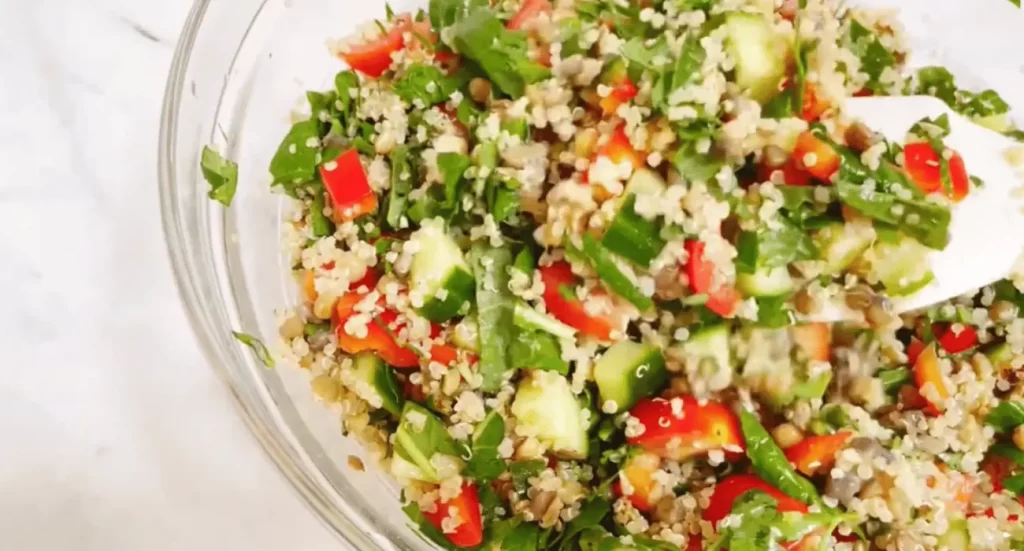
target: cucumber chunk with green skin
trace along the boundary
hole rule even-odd
[[[584,253],[595,269],[600,280],[605,284],[607,288],[632,304],[642,311],[652,308],[654,304],[652,299],[641,292],[630,278],[625,273],[613,254],[589,234],[583,234],[583,247]]]
[[[709,362],[714,363],[715,370],[727,369],[732,370],[732,354],[729,340],[730,332],[728,325],[723,324],[704,328],[694,333],[684,342],[674,345],[669,352],[676,358],[701,362]]]
[[[472,300],[475,287],[475,281],[470,267],[457,243],[446,233],[442,218],[424,221],[421,228],[414,233],[411,239],[417,240],[420,246],[413,259],[410,270],[411,288],[423,296],[423,305],[417,309],[420,314],[429,320],[437,322],[445,321],[457,315],[467,303]]]
[[[993,365],[998,369],[1009,366],[1014,357],[1014,354],[1011,347],[1008,343],[1004,342],[996,345],[992,346],[985,351],[985,355]]]
[[[514,322],[516,326],[525,329],[537,331],[542,331],[563,339],[569,339],[574,338],[577,330],[545,314],[537,311],[520,300],[514,307]]]
[[[664,248],[667,242],[661,238],[659,224],[640,215],[635,210],[635,204],[638,196],[660,194],[665,188],[665,183],[661,176],[650,170],[642,168],[635,171],[625,189],[625,198],[602,239],[601,244],[610,251],[643,267],[648,267]]]
[[[668,376],[662,351],[658,347],[626,340],[614,344],[596,363],[593,369],[594,379],[598,388],[600,402],[603,413],[617,413],[628,410],[641,398],[654,394],[663,388],[667,382]],[[616,407],[611,411],[612,403]]]
[[[938,538],[938,542],[937,549],[952,551],[970,551],[971,547],[970,537],[967,520],[962,518],[957,518],[949,521],[947,531]]]
[[[475,316],[466,316],[455,326],[452,336],[453,343],[460,348],[475,353],[479,352],[479,328]]]
[[[461,454],[456,443],[447,430],[445,423],[424,407],[412,402],[405,403],[394,439],[395,456],[400,458],[409,465],[401,464],[397,466],[392,461],[392,473],[396,468],[403,471],[403,476],[409,477],[409,473],[415,474],[417,480],[435,483],[441,482],[436,462],[431,460],[438,455],[448,456],[459,462]]]
[[[977,116],[971,117],[972,122],[984,127],[1000,133],[1004,133],[1012,129],[1013,129],[1013,122],[1010,118],[1008,113],[1003,113],[985,116]]]
[[[893,296],[907,296],[922,289],[934,280],[934,275],[929,266],[930,249],[910,237],[900,235],[895,243],[879,242],[872,246],[870,267],[872,276],[883,285],[888,293]]]
[[[735,61],[735,78],[738,86],[748,91],[751,98],[763,104],[767,102],[779,93],[779,86],[786,73],[788,60],[791,56],[791,46],[784,38],[777,34],[770,20],[765,15],[743,12],[731,12],[725,15],[725,25],[727,32],[726,46],[731,56]]]
[[[835,223],[827,226],[814,233],[813,240],[821,252],[821,258],[825,263],[824,275],[835,275],[843,272],[859,257],[869,249],[874,240],[874,232],[870,225]]]
[[[774,268],[757,267],[753,274],[737,274],[737,287],[745,296],[764,297],[775,297],[788,294],[795,290],[795,283],[786,266]]]
[[[589,449],[586,416],[593,415],[577,399],[565,377],[550,371],[531,371],[528,376],[520,381],[515,398],[510,409],[519,426],[551,448],[558,457],[565,459],[586,459]]]
[[[382,408],[397,416],[401,415],[405,403],[396,377],[393,369],[374,353],[366,352],[359,354],[354,358],[350,381],[347,375],[343,375],[346,383],[357,395],[372,406]]]

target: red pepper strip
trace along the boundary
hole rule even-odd
[[[935,345],[931,344],[927,346],[917,359],[914,365],[913,372],[916,385],[922,396],[928,403],[924,410],[927,414],[940,415],[944,408],[943,402],[949,398],[949,392],[943,378]],[[929,399],[929,395],[937,397],[940,402],[934,402]],[[925,386],[931,386],[933,391],[925,393]]]
[[[962,158],[958,153],[952,152],[948,162],[951,190],[947,193],[943,187],[940,153],[935,151],[929,143],[923,142],[907,144],[904,148],[904,169],[910,179],[919,189],[925,193],[943,192],[955,201],[960,201],[967,195],[970,187],[969,177]]]
[[[526,0],[520,9],[508,22],[506,26],[508,30],[518,30],[524,27],[530,21],[542,14],[546,13],[550,14],[553,10],[551,3],[547,0]]]
[[[706,294],[708,299],[705,305],[709,310],[722,317],[732,317],[741,299],[740,295],[733,286],[724,284],[713,290],[711,289],[715,267],[704,255],[705,243],[694,240],[689,240],[684,243],[689,256],[685,268],[689,281],[689,285],[696,294]]]
[[[609,340],[615,325],[609,318],[589,314],[581,301],[574,297],[569,297],[569,293],[575,293],[577,281],[568,263],[561,261],[539,269],[545,288],[543,296],[548,312],[560,321],[586,334],[602,340]]]
[[[786,449],[785,453],[787,458],[799,471],[808,476],[812,476],[831,468],[834,463],[836,454],[843,448],[852,435],[852,432],[840,432],[835,434],[808,437],[797,444]]]
[[[709,401],[702,403],[692,396],[679,396],[671,399],[653,398],[642,399],[630,410],[630,416],[637,419],[644,429],[640,436],[628,437],[627,441],[652,453],[671,460],[682,461],[688,458],[705,454],[711,450],[727,449],[728,456],[735,457],[746,447],[737,417],[729,408],[719,402]],[[672,404],[676,400],[682,401],[681,405],[674,410]]]
[[[463,485],[461,492],[458,496],[443,502],[435,503],[434,512],[423,512],[424,518],[432,525],[443,533],[452,544],[460,548],[469,548],[478,546],[483,541],[483,527],[480,503],[476,486],[471,482],[466,481]]]

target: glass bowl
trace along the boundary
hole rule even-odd
[[[277,466],[315,512],[344,541],[359,550],[433,548],[410,529],[400,508],[398,489],[373,468],[358,444],[341,436],[339,414],[313,401],[306,373],[292,368],[267,369],[230,335],[234,329],[275,340],[274,309],[294,304],[296,295],[287,262],[278,250],[283,199],[270,192],[265,167],[289,125],[289,115],[307,89],[328,89],[341,63],[327,54],[326,39],[343,37],[361,23],[384,14],[384,0],[198,0],[191,10],[173,60],[163,108],[159,149],[159,178],[164,229],[179,290],[195,332],[210,364],[230,389],[248,425]],[[1014,55],[1024,50],[1024,16],[1006,0],[871,0],[856,3],[873,7],[900,6],[913,54],[911,65],[940,63],[952,69],[962,87],[994,88],[1019,110],[1024,99],[1024,79]],[[208,143],[239,164],[240,182],[230,210],[206,198],[208,186],[199,171],[199,152]],[[391,0],[396,13],[426,5],[426,0]],[[346,464],[352,455],[365,459],[366,472],[351,470]]]

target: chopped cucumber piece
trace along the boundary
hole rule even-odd
[[[737,287],[744,295],[758,297],[774,297],[788,294],[795,289],[795,283],[790,275],[787,267],[770,268],[758,267],[753,274],[737,274]]]
[[[988,348],[985,352],[986,356],[996,369],[1001,371],[1009,367],[1014,357],[1014,354],[1011,347],[1008,343],[1004,342]]]
[[[396,467],[394,460],[392,462],[392,473],[397,467],[407,478],[414,474],[417,480],[436,483],[441,482],[437,462],[432,460],[438,455],[448,456],[455,461],[460,461],[460,452],[454,440],[448,432],[445,423],[425,408],[413,402],[405,403],[394,439],[395,458],[400,458],[410,465],[400,464]]]
[[[825,372],[811,378],[796,383],[792,388],[788,402],[798,399],[807,400],[811,400],[820,399],[824,396],[833,377],[832,372]]]
[[[937,549],[947,551],[970,551],[971,547],[968,525],[966,519],[960,518],[949,520],[947,531],[938,538]]]
[[[821,252],[821,257],[825,264],[824,275],[835,275],[843,272],[860,256],[869,249],[875,238],[873,228],[868,224],[856,224],[834,223],[819,230],[813,235],[813,240]]]
[[[977,116],[971,117],[972,122],[984,127],[1000,133],[1004,133],[1012,129],[1013,129],[1013,122],[1010,118],[1008,113],[1003,113],[987,116]]]
[[[452,339],[455,345],[465,350],[476,353],[479,352],[479,338],[478,340],[479,329],[475,316],[466,316],[455,326]]]
[[[891,296],[904,296],[912,294],[922,289],[934,280],[934,275],[929,266],[929,254],[931,250],[917,241],[901,234],[895,243],[879,242],[871,248],[871,273],[885,288]]]
[[[348,374],[343,375],[344,381],[357,395],[372,406],[385,409],[396,416],[401,415],[404,403],[401,391],[393,369],[374,353],[365,352],[357,355],[354,359],[350,380]]]
[[[607,350],[594,366],[593,376],[598,388],[601,408],[604,413],[618,413],[629,409],[641,398],[654,394],[666,384],[668,376],[662,351],[658,347],[626,340],[617,343]],[[611,412],[611,404],[616,406]]]
[[[514,307],[514,322],[516,326],[525,329],[546,332],[559,338],[568,339],[573,338],[576,333],[575,329],[561,322],[546,314],[541,313],[532,308],[524,302],[518,301]]]
[[[423,296],[423,304],[418,310],[422,316],[432,321],[445,321],[457,315],[473,297],[475,284],[471,269],[457,243],[446,233],[442,218],[423,221],[422,227],[413,234],[412,239],[416,240],[420,246],[413,259],[410,271],[412,289]]]
[[[714,364],[713,370],[732,369],[732,357],[729,339],[730,332],[727,325],[722,324],[704,328],[690,336],[685,342],[675,345],[672,349],[673,355],[679,358],[695,359],[700,362],[709,362]]]
[[[510,409],[520,426],[555,451],[556,456],[567,459],[582,459],[587,457],[589,446],[585,416],[591,415],[576,398],[566,378],[556,373],[548,371],[532,371],[520,383],[514,400]]]
[[[751,97],[762,104],[766,103],[779,92],[779,86],[786,73],[788,60],[791,56],[791,47],[785,39],[776,33],[772,24],[764,15],[744,12],[732,12],[725,15],[725,24],[728,33],[727,47],[736,64],[735,70],[736,82],[740,87],[748,91]]]
[[[643,267],[648,267],[661,252],[667,243],[661,238],[659,224],[640,215],[635,210],[635,203],[638,195],[654,195],[662,193],[666,184],[659,174],[645,168],[635,171],[625,189],[625,198],[602,239],[601,244],[610,251]]]

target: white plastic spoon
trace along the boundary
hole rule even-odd
[[[849,117],[859,120],[894,143],[902,143],[909,129],[920,119],[948,115],[951,133],[943,139],[946,146],[957,151],[962,157],[969,173],[982,179],[985,185],[979,189],[972,189],[966,198],[953,207],[949,245],[942,251],[934,251],[929,258],[935,278],[931,284],[913,295],[893,299],[894,312],[900,313],[929,306],[969,292],[1007,277],[1024,249],[1024,204],[1017,189],[1023,184],[1020,177],[1003,155],[1010,149],[1021,145],[1006,136],[980,126],[957,114],[939,99],[923,96],[853,98],[846,103],[845,112]],[[829,305],[814,318],[824,321],[834,321],[857,316],[841,305]]]

